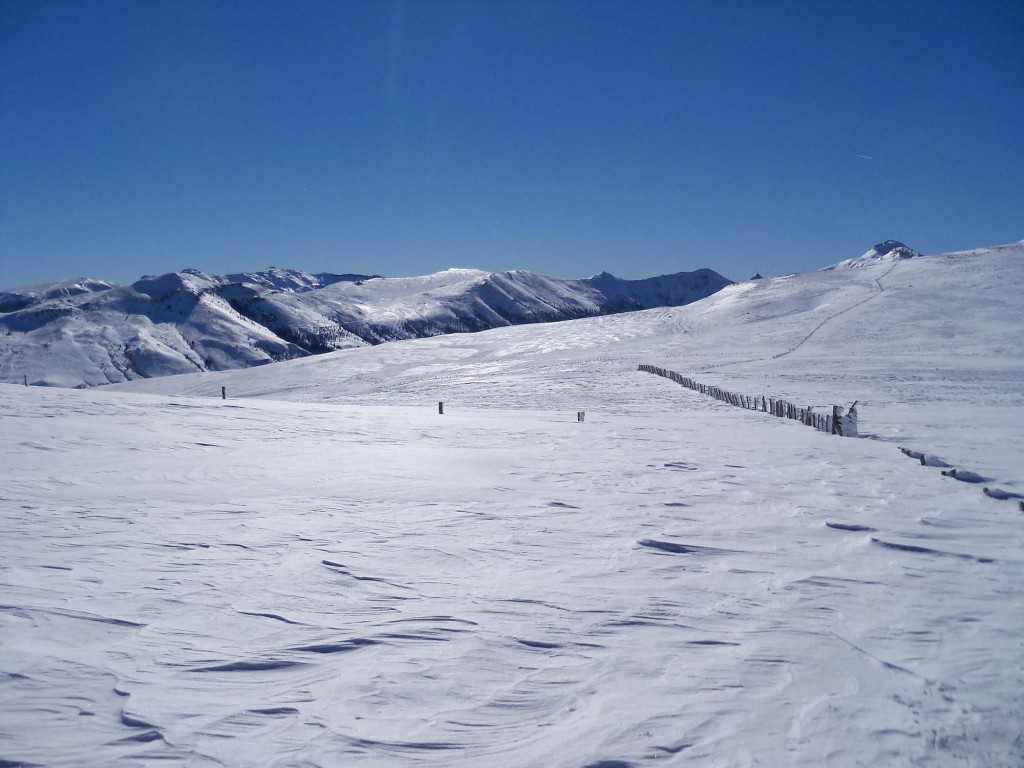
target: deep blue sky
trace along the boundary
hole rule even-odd
[[[218,273],[276,265],[311,270],[409,275],[458,266],[526,269],[578,278],[606,269],[627,278],[709,267],[735,279],[816,268],[857,254],[890,237],[929,253],[1024,239],[1024,3],[1010,2],[644,2],[444,2],[89,1],[0,0],[0,288],[85,274],[121,282],[189,266]]]

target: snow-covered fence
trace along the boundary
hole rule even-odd
[[[858,436],[856,401],[851,407],[844,415],[843,408],[837,405],[833,406],[831,413],[818,413],[811,407],[798,406],[780,399],[761,395],[753,396],[734,393],[715,386],[703,384],[673,371],[651,365],[641,364],[639,370],[664,377],[690,389],[738,407],[772,414],[778,417],[799,421],[805,425],[827,433],[854,437]]]

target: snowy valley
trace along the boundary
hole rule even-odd
[[[164,363],[95,390],[0,385],[0,521],[0,765],[471,766],[614,768],[649,766],[1018,766],[1024,763],[1024,380],[1024,242],[928,257],[888,242],[831,269],[726,285],[691,303],[616,314],[600,301],[641,302],[601,275],[579,288],[578,319],[539,323],[568,307],[568,289],[545,278],[466,272],[374,293],[373,340],[343,323],[333,352],[241,369],[156,377]],[[356,308],[376,281],[354,277],[299,290],[235,281],[203,293],[206,276],[182,273],[151,292],[85,285],[7,313],[109,301],[108,314],[186,283],[214,358],[214,311],[251,290],[269,314],[323,318],[328,294]],[[714,400],[637,369],[652,364],[740,393],[778,397],[820,410],[858,402],[861,439],[839,437]],[[69,327],[80,314],[68,313],[38,365],[50,383],[95,384],[84,372],[106,370]],[[437,335],[445,324],[494,320],[465,286],[502,319],[490,331]],[[371,345],[386,326],[418,337]],[[233,345],[218,368],[243,368]],[[246,339],[267,338],[269,324],[253,323]],[[526,284],[538,303],[521,304],[516,291]],[[676,288],[651,286],[642,296],[669,294]],[[975,484],[941,474],[956,467]],[[124,343],[118,329],[105,349]]]

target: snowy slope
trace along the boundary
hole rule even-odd
[[[1024,763],[1024,520],[1014,501],[999,501],[900,454],[899,446],[920,450],[992,478],[991,485],[1024,494],[1024,244],[742,283],[688,306],[356,348],[247,370],[150,379],[83,392],[1,385],[0,596],[0,760],[41,765],[472,766],[1018,766]],[[772,393],[807,404],[860,401],[862,440],[844,439],[729,406],[635,369],[638,362],[654,363],[738,391]]]
[[[564,322],[530,329],[508,328],[470,336],[452,336],[369,349],[352,349],[314,359],[297,360],[256,370],[132,383],[124,387],[141,392],[218,396],[222,385],[239,397],[258,396],[313,402],[427,403],[443,399],[476,407],[500,407],[511,401],[527,407],[585,408],[592,395],[599,402],[612,394],[602,382],[609,372],[632,372],[640,362],[658,365],[737,392],[773,395],[806,405],[825,406],[858,402],[865,429],[886,439],[901,440],[920,450],[942,450],[962,462],[961,455],[982,453],[989,473],[1024,480],[1015,459],[1024,448],[1020,407],[1024,401],[1024,336],[1019,331],[1024,308],[1024,243],[881,263],[859,269],[813,272],[734,284],[703,300],[686,306]],[[582,393],[576,380],[586,380]]]
[[[687,303],[711,294],[730,282],[708,269],[639,281],[625,281],[606,274],[587,280],[561,280],[523,271],[488,273],[476,270],[450,270],[425,277],[392,279],[353,275],[312,274],[273,268],[261,272],[216,276],[193,270],[142,279],[130,286],[116,287],[101,282],[73,281],[0,294],[0,370],[0,381],[70,387],[79,387],[198,371],[236,369],[341,349],[396,340]]]
[[[0,292],[0,313],[12,312],[47,300],[70,296],[104,291],[115,286],[105,281],[88,278],[74,278],[66,280],[24,287]]]

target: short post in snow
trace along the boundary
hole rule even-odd
[[[856,406],[859,401],[854,401],[847,413],[846,417],[845,432],[844,431],[845,436],[855,437],[859,437],[858,421],[857,418],[858,416]]]
[[[226,400],[226,386],[222,386],[221,389],[222,400]]]
[[[27,375],[24,375],[24,386],[26,387],[28,386]]]
[[[842,431],[841,410],[838,405],[833,405],[832,430],[832,434],[842,436],[843,432]]]
[[[581,423],[584,422],[585,418],[585,412],[583,411],[578,411],[577,414],[577,421]]]
[[[439,401],[438,404],[438,413],[441,415],[445,414],[444,413],[444,405],[443,401]]]

